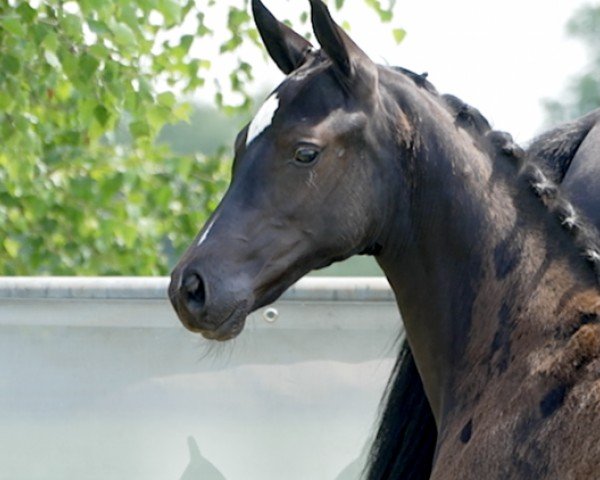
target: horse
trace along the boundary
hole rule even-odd
[[[168,296],[184,327],[209,339],[223,342],[239,335],[249,313],[272,302],[307,272],[360,253],[374,256],[392,287],[404,325],[406,335],[384,397],[383,409],[365,472],[367,479],[588,479],[597,477],[600,465],[600,241],[593,220],[598,202],[575,188],[585,182],[585,169],[598,158],[598,137],[588,123],[578,137],[590,136],[590,148],[567,148],[568,139],[557,140],[563,149],[542,148],[549,142],[534,143],[525,151],[506,133],[494,131],[480,112],[452,95],[440,95],[426,77],[402,68],[376,65],[334,20],[322,0],[310,0],[312,27],[320,49],[274,17],[259,0],[251,1],[256,27],[271,58],[286,76],[236,138],[231,183],[222,200],[172,272]],[[581,150],[581,170],[574,159],[566,169],[566,151],[573,155]],[[552,179],[559,172],[567,172],[560,184]]]
[[[554,128],[535,139],[528,148],[529,156],[545,168],[553,182],[558,185],[564,196],[570,200],[577,209],[600,231],[600,189],[594,180],[600,180],[600,108],[582,117]]]

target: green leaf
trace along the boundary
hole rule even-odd
[[[23,26],[21,18],[17,15],[7,15],[0,18],[0,26],[5,30],[13,35],[17,37],[21,37],[25,35],[25,30]]]
[[[48,31],[44,36],[41,46],[45,49],[54,52],[56,52],[59,45],[58,37],[56,33],[52,31]]]
[[[96,12],[101,11],[106,8],[110,6],[112,2],[105,0],[79,0],[79,2],[85,10],[95,11]]]
[[[55,53],[51,50],[45,50],[44,53],[44,57],[47,63],[52,67],[56,69],[57,69],[61,68],[61,64],[58,58]]]
[[[169,108],[162,106],[158,105],[153,108],[149,108],[146,117],[151,127],[155,130],[160,130],[166,123],[170,121],[172,116]]]
[[[181,103],[174,108],[173,110],[173,114],[176,119],[180,121],[189,121],[189,119],[191,112],[191,106],[190,104],[186,102],[187,103]]]
[[[89,80],[94,75],[100,64],[100,62],[93,56],[89,54],[85,53],[79,58],[79,66],[81,75],[84,80]]]
[[[175,95],[171,92],[164,92],[157,95],[157,100],[158,104],[167,107],[171,107],[176,103],[176,99]]]
[[[396,44],[400,44],[404,39],[406,35],[407,31],[401,28],[396,28],[392,30],[392,32],[393,36],[396,43]]]
[[[110,118],[110,113],[107,108],[103,105],[97,105],[94,109],[93,114],[94,112],[94,116],[100,125],[105,126],[108,122]]]
[[[98,43],[91,45],[89,48],[89,53],[94,56],[98,59],[106,59],[109,57],[110,53],[109,49],[104,45],[99,43]]]
[[[245,9],[239,9],[234,7],[230,7],[228,17],[228,26],[231,32],[235,34],[239,33],[240,26],[246,23],[251,21],[251,17]]]
[[[146,121],[135,121],[130,123],[129,130],[133,137],[137,139],[139,138],[148,137],[150,134],[150,127]]]
[[[83,35],[82,28],[83,28],[81,19],[78,15],[70,14],[65,14],[60,20],[60,25],[66,35],[77,41],[81,39]]]
[[[224,53],[233,51],[239,47],[242,43],[242,38],[238,35],[233,35],[230,39],[221,45],[220,49],[220,53]]]
[[[59,82],[54,91],[56,96],[58,100],[64,102],[71,97],[73,90],[73,86],[68,80]]]
[[[387,23],[391,22],[393,18],[393,14],[391,11],[387,10],[386,11],[382,11],[380,12],[380,16],[381,20],[385,23]]]
[[[137,30],[139,26],[138,23],[136,8],[134,5],[129,4],[121,5],[121,14],[120,18],[133,30]]]
[[[156,8],[164,17],[166,21],[168,26],[179,23],[181,20],[181,7],[179,2],[172,0],[157,0]]]
[[[133,32],[126,24],[122,23],[116,23],[112,26],[112,30],[114,34],[115,41],[122,47],[129,48],[136,47],[138,44],[136,36]]]
[[[37,11],[31,7],[28,3],[21,3],[16,10],[23,22],[30,23],[35,19],[37,15]]]
[[[146,12],[148,12],[156,8],[158,0],[139,0],[138,2],[141,8]]]
[[[192,35],[183,35],[180,40],[180,46],[184,49],[185,53],[188,53],[191,46],[194,40],[194,36]]]
[[[70,79],[74,82],[78,81],[79,77],[79,64],[77,56],[72,53],[69,48],[63,45],[57,53],[64,72]]]
[[[0,91],[0,110],[4,112],[9,112],[11,111],[14,104],[14,97],[6,92],[1,90]]]
[[[107,24],[105,22],[92,19],[88,19],[87,24],[91,31],[99,35],[105,35],[110,33],[111,31]]]
[[[20,243],[13,239],[9,237],[8,237],[3,240],[3,245],[6,251],[11,258],[15,258],[19,255],[20,247]]]
[[[2,58],[2,62],[3,70],[13,75],[17,74],[20,69],[20,63],[19,59],[12,55],[8,54]]]

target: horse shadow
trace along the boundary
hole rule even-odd
[[[180,480],[226,480],[226,478],[210,461],[203,457],[195,439],[190,435],[187,440],[190,459],[188,465],[179,479]]]
[[[335,478],[335,480],[360,480],[362,475],[365,464],[365,460],[359,457],[346,466]]]
[[[359,455],[345,467],[341,471],[335,478],[335,480],[360,480],[364,478],[364,473],[365,467],[367,463],[369,452],[369,446],[367,442],[363,447]]]
[[[178,480],[227,480],[225,476],[220,472],[214,464],[202,456],[196,440],[193,436],[189,436],[187,440],[189,452],[189,463]],[[360,480],[366,461],[366,456],[367,450],[365,449],[359,456],[345,467],[335,478],[335,480]]]

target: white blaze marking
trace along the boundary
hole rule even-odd
[[[249,126],[247,134],[246,146],[247,146],[268,127],[271,125],[273,118],[279,106],[279,99],[276,93],[268,98],[261,107],[252,121]]]
[[[216,217],[211,220],[211,221],[204,231],[204,232],[199,240],[197,244],[197,246],[199,246],[204,243],[207,238],[209,233],[213,226],[216,220]]]

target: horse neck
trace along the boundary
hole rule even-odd
[[[493,160],[490,154],[478,147],[470,134],[456,127],[450,114],[427,99],[427,106],[418,112],[420,140],[408,173],[410,181],[390,187],[401,201],[396,202],[387,221],[388,236],[378,260],[394,289],[411,347],[438,425],[448,422],[456,410],[478,399],[488,383],[507,371],[506,380],[523,374],[527,358],[518,355],[520,347],[537,350],[556,334],[556,328],[576,315],[565,300],[576,293],[597,292],[592,274],[585,269],[567,235],[525,184],[516,180],[516,168],[505,159]],[[512,339],[518,333],[519,341]]]

